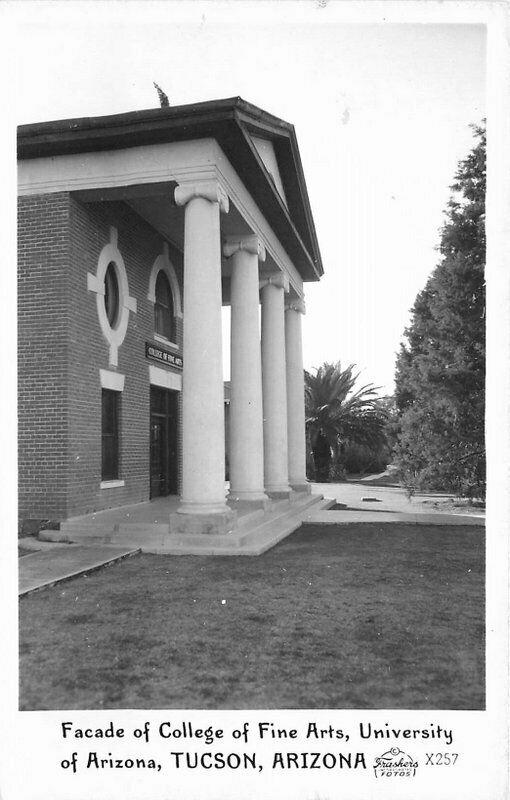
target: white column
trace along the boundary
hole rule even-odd
[[[287,442],[287,411],[284,312],[284,294],[289,288],[288,280],[282,275],[275,275],[262,282],[262,370],[264,433],[264,465],[265,489],[269,493],[289,492]]]
[[[289,482],[292,488],[298,491],[308,490],[306,475],[305,413],[302,344],[301,317],[305,312],[305,306],[303,300],[297,300],[289,303],[286,308],[285,315],[285,336],[287,391],[288,466]]]
[[[213,180],[200,183],[182,184],[175,189],[175,200],[178,206],[185,206],[184,252],[183,366],[182,411],[182,494],[179,514],[214,514],[226,511],[225,490],[224,393],[223,385],[221,310],[222,306],[221,275],[220,211],[228,212],[228,198],[217,182]]]
[[[224,255],[232,261],[231,290],[231,374],[229,452],[230,494],[231,499],[253,501],[265,501],[264,482],[261,358],[259,324],[259,284],[258,261],[265,261],[265,248],[256,235],[242,237],[229,237],[224,247]]]

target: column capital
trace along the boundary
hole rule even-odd
[[[275,273],[275,274],[265,277],[259,281],[259,289],[263,289],[266,285],[273,285],[284,290],[285,293],[288,293],[290,289],[289,280],[287,276],[283,273]]]
[[[285,307],[285,311],[291,310],[300,313],[304,315],[306,312],[306,308],[304,300],[300,298],[293,300],[286,303]]]
[[[237,252],[241,251],[245,251],[258,256],[259,261],[265,261],[266,255],[265,246],[259,237],[255,234],[240,236],[229,236],[227,237],[223,247],[223,255],[227,258],[229,258]]]
[[[212,203],[217,202],[222,212],[228,213],[229,209],[229,201],[228,196],[217,180],[213,180],[207,181],[184,183],[177,186],[174,192],[175,203],[179,206],[185,206],[188,202],[194,198],[204,198]]]

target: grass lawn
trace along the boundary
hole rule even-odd
[[[32,547],[26,547],[26,543],[24,541],[24,545],[22,548],[18,543],[18,557],[20,558],[40,551]]]
[[[94,573],[22,598],[20,605],[20,709],[141,708],[339,708],[484,709],[484,528],[367,523],[348,526],[304,527],[260,557],[138,556]]]

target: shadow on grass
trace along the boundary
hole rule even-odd
[[[366,505],[357,507],[347,506],[345,504],[337,503],[325,510],[332,511],[365,511],[376,512],[384,514],[393,514],[396,512],[391,509],[382,509],[374,507],[372,503],[367,503]]]

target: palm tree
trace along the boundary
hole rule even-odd
[[[385,430],[386,414],[376,393],[378,388],[369,383],[354,391],[360,373],[354,373],[355,367],[354,363],[342,370],[340,362],[332,364],[325,363],[315,371],[315,374],[305,371],[305,401],[308,450],[312,453],[316,480],[321,481],[328,481],[332,463],[337,463],[340,456],[347,443],[363,444],[376,449],[385,443]]]

